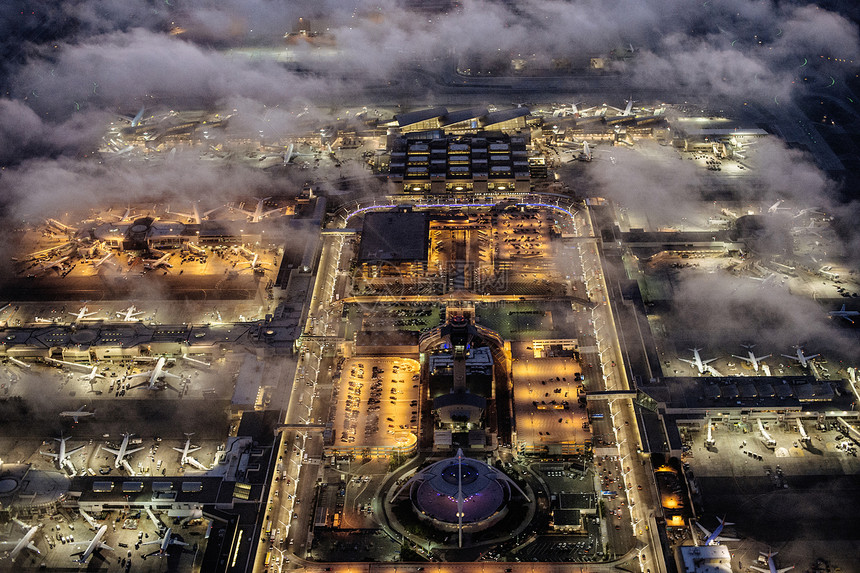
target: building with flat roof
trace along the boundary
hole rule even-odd
[[[424,212],[394,211],[392,212],[374,212],[365,214],[357,260],[365,277],[372,278],[395,276],[423,276],[426,270],[428,257],[428,219]]]
[[[405,193],[447,193],[470,192],[483,193],[501,191],[527,193],[530,188],[530,171],[525,137],[519,136],[510,136],[499,134],[490,136],[451,136],[425,139],[399,138],[394,141],[391,152],[389,180],[401,186]]]

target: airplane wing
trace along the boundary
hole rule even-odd
[[[141,544],[141,545],[145,545],[158,544],[162,543],[163,539],[164,538],[158,538],[158,539],[142,543]]]
[[[125,378],[126,380],[142,378],[146,377],[146,378],[150,377],[154,370],[150,370],[148,371],[131,375],[127,375]]]
[[[173,545],[185,546],[189,546],[191,545],[185,542],[181,541],[180,541],[174,538],[172,538],[170,544]]]
[[[126,449],[126,455],[128,455],[144,449],[144,448],[142,445],[141,447],[129,449]]]
[[[99,549],[106,549],[112,551],[114,551],[114,549],[106,544],[102,542],[99,546]]]
[[[702,363],[704,365],[706,365],[717,360],[717,358],[713,358],[715,359],[703,360]]]
[[[710,536],[712,532],[707,529],[703,526],[697,521],[695,523],[704,534],[706,538]]]
[[[750,363],[752,362],[750,358],[736,355],[732,355],[732,357],[739,359],[746,362]]]
[[[120,455],[119,454],[119,450],[110,448],[106,446],[101,446],[103,450],[104,450],[116,456]],[[127,452],[128,454],[128,449]]]
[[[166,378],[169,378],[181,381],[184,379],[181,376],[162,370],[161,374]]]
[[[40,451],[40,454],[51,457],[55,459],[58,457],[58,454],[56,454],[48,452],[44,452]]]
[[[67,457],[84,448],[86,446],[79,446],[79,447],[71,449],[66,451],[66,455]]]
[[[688,364],[695,366],[696,364],[696,362],[694,360],[679,358],[677,359]]]

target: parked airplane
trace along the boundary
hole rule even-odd
[[[156,544],[160,544],[159,550],[153,553],[147,554],[147,557],[154,555],[161,557],[168,555],[168,550],[170,545],[189,546],[189,544],[175,538],[172,534],[172,528],[168,528],[164,534],[164,536],[155,540],[142,543],[142,545]]]
[[[135,215],[132,209],[129,206],[125,211],[123,215],[112,214],[112,216],[119,218],[115,223],[129,223],[134,219]]]
[[[767,209],[767,213],[771,214],[775,213],[779,210],[790,210],[790,208],[784,207],[780,207],[781,204],[785,202],[783,201],[785,200],[779,199]]]
[[[809,355],[804,355],[801,346],[795,346],[796,351],[796,355],[787,355],[781,354],[785,357],[796,361],[800,363],[803,368],[808,368],[808,361],[814,358],[819,356],[819,354]]]
[[[244,261],[237,263],[237,266],[243,266],[247,265],[247,268],[241,270],[251,270],[257,272],[261,272],[265,270],[264,266],[271,266],[271,263],[262,262],[258,260],[260,256],[256,253],[253,253],[253,258],[248,261]]]
[[[182,379],[180,376],[170,373],[164,370],[166,358],[162,356],[156,362],[154,369],[144,372],[127,376],[124,379],[129,380],[139,378],[148,378],[147,381],[132,387],[133,388],[147,386],[151,390],[160,390],[168,387],[178,392],[179,390],[166,383],[165,378],[171,378],[181,381]]]
[[[120,445],[119,449],[112,449],[102,445],[102,449],[116,456],[115,464],[115,468],[119,469],[126,456],[141,450],[145,448],[141,447],[130,449],[128,447],[131,434],[125,433],[127,434],[123,434],[123,440]]]
[[[123,322],[133,322],[139,320],[134,317],[144,314],[144,311],[137,311],[135,306],[132,305],[123,311],[117,312],[115,313],[117,317],[122,317]]]
[[[14,521],[25,530],[22,537],[19,541],[15,542],[8,541],[0,542],[0,551],[4,551],[9,548],[8,558],[12,563],[24,549],[28,549],[38,554],[42,554],[35,545],[32,540],[39,529],[40,525],[33,526],[31,527],[16,519]]]
[[[692,360],[680,358],[678,359],[689,364],[696,367],[699,373],[700,374],[704,374],[707,368],[708,364],[717,360],[716,358],[703,361],[699,353],[702,348],[694,348],[689,350],[693,351],[694,356]]]
[[[170,253],[166,253],[161,257],[157,259],[144,259],[144,268],[148,270],[153,270],[157,269],[161,267],[172,268],[171,264],[167,262],[170,256]]]
[[[189,220],[198,225],[202,223],[202,219],[207,218],[210,214],[224,207],[220,206],[205,212],[201,214],[198,207],[198,202],[194,201],[192,204],[192,213],[171,212],[168,206],[167,212],[184,217]]]
[[[794,568],[794,566],[787,567],[785,568],[777,569],[773,561],[772,557],[778,553],[768,551],[768,553],[759,553],[763,556],[767,558],[768,569],[763,568],[750,565],[750,568],[756,571],[763,573],[784,573]]]
[[[817,210],[817,208],[806,208],[801,210],[796,214],[795,213],[794,218],[798,218],[810,213],[816,213],[821,215],[825,214]]]
[[[75,317],[73,322],[76,323],[89,317],[97,314],[98,311],[88,312],[88,306],[82,306],[77,313],[73,312],[69,312],[69,314]]]
[[[302,157],[314,157],[314,153],[302,153],[295,150],[295,146],[291,143],[288,148],[284,155],[284,165],[291,164],[295,158]]]
[[[173,449],[181,454],[180,464],[184,466],[189,463],[189,454],[201,449],[201,447],[195,446],[192,447],[190,437],[194,433],[186,433],[187,438],[184,447],[182,448],[173,447]]]
[[[772,356],[771,354],[759,357],[756,357],[753,351],[754,345],[740,345],[748,350],[748,357],[733,355],[732,356],[748,363],[752,366],[755,372],[759,372],[759,361],[763,360]]]
[[[49,358],[45,360],[50,364],[71,369],[80,371],[85,373],[81,376],[81,380],[93,383],[92,382],[97,378],[104,378],[106,377],[97,373],[98,367],[94,365],[93,366],[72,362]]]
[[[37,276],[53,269],[60,269],[63,265],[70,257],[68,256],[64,256],[53,260],[38,264],[27,270],[28,276]]]
[[[84,551],[70,554],[73,556],[80,555],[79,559],[72,560],[75,562],[85,564],[88,558],[96,551],[102,549],[107,549],[113,551],[111,547],[102,542],[102,540],[107,530],[107,525],[102,525],[98,530],[92,540]],[[74,542],[77,544],[82,544],[87,542]]]
[[[98,268],[106,262],[112,257],[114,253],[112,252],[111,252],[106,255],[100,259],[97,260],[92,263],[94,268]]]
[[[121,117],[130,121],[130,127],[137,127],[140,123],[143,118],[145,110],[145,106],[142,106],[135,116],[131,119],[129,116],[121,115]]]
[[[257,204],[254,211],[247,210],[242,207],[238,207],[238,209],[244,212],[248,215],[248,221],[254,223],[260,222],[264,218],[273,213],[279,212],[281,209],[275,209],[267,211],[263,211],[265,201],[271,199],[271,197],[259,198],[255,197],[257,200]]]
[[[849,321],[853,324],[855,321],[851,317],[860,315],[860,311],[852,310],[846,310],[846,306],[847,305],[843,304],[841,309],[836,311],[830,311],[829,313],[830,317],[839,317]]]
[[[70,460],[70,456],[84,447],[85,446],[80,446],[71,450],[66,451],[66,442],[71,438],[65,437],[67,438],[54,438],[55,441],[59,442],[58,450],[56,454],[47,452],[40,451],[40,454],[54,458],[57,462],[58,468],[62,470],[64,466],[69,468],[72,473],[75,473],[75,469]]]
[[[726,525],[734,525],[733,523],[725,521],[725,518],[719,520],[719,524],[712,532],[708,530],[697,521],[696,520],[696,525],[701,529],[705,536],[703,543],[706,546],[715,545],[719,542],[730,541],[737,541],[738,539],[729,537],[725,537],[720,535]]]
[[[60,412],[59,417],[73,417],[74,423],[78,423],[80,417],[87,417],[95,415],[95,411],[92,412],[86,411],[85,412],[86,404],[79,409],[75,411],[64,411]]]

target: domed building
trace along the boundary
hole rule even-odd
[[[398,490],[395,499],[408,496],[415,514],[422,520],[443,531],[458,531],[461,545],[463,532],[474,532],[486,529],[499,522],[508,513],[508,503],[513,495],[519,494],[528,500],[526,494],[505,474],[478,460],[466,458],[459,449],[457,455],[434,463],[419,471]]]

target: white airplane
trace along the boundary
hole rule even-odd
[[[700,374],[704,374],[706,370],[708,364],[717,360],[716,358],[702,361],[699,351],[703,349],[699,348],[694,348],[690,349],[694,355],[693,359],[688,359],[678,358],[683,362],[689,363],[690,365],[695,366]]]
[[[583,148],[581,152],[578,157],[578,159],[589,162],[593,160],[593,154],[588,142],[584,140],[583,144]]]
[[[189,546],[189,544],[176,539],[172,534],[172,528],[168,528],[164,534],[164,536],[158,539],[151,541],[142,543],[141,545],[160,544],[159,550],[149,554],[146,556],[156,555],[159,557],[167,556],[170,545]]]
[[[93,261],[93,268],[98,268],[112,257],[113,257],[114,252],[110,252],[102,258],[95,261]]]
[[[630,99],[628,100],[625,109],[618,115],[625,116],[630,116],[632,112],[632,106],[634,102],[631,95]]]
[[[89,317],[97,314],[98,311],[88,312],[88,306],[82,306],[77,313],[73,312],[69,312],[69,314],[75,317],[73,322],[76,323]]]
[[[111,215],[118,218],[117,223],[126,223],[131,221],[135,216],[131,208],[129,206],[123,215],[119,215],[113,214]]]
[[[49,358],[45,360],[50,364],[56,365],[62,367],[67,367],[74,370],[84,372],[80,379],[84,381],[91,382],[98,378],[105,378],[104,375],[97,374],[98,366],[94,365],[93,366]]]
[[[777,569],[773,561],[772,557],[778,553],[769,551],[768,553],[759,553],[763,556],[767,558],[768,569],[763,568],[750,565],[750,568],[756,571],[763,573],[784,573],[794,568],[794,566],[787,567],[785,568]]]
[[[772,356],[771,354],[759,357],[756,357],[753,351],[754,345],[740,345],[748,350],[748,356],[746,357],[735,355],[731,355],[734,357],[744,361],[750,364],[753,368],[755,372],[759,372],[759,361],[763,360]]]
[[[71,438],[65,437],[67,438],[54,438],[55,441],[59,442],[58,450],[56,454],[47,452],[40,451],[40,454],[54,458],[57,462],[58,468],[62,470],[64,466],[69,467],[74,472],[74,467],[71,463],[70,456],[84,447],[85,446],[80,446],[71,450],[66,451],[66,442]]]
[[[815,208],[806,208],[799,211],[798,212],[798,213],[794,215],[794,218],[798,218],[803,216],[809,213],[815,213],[823,215],[825,213],[823,213],[819,211]]]
[[[852,310],[846,310],[846,306],[847,305],[843,304],[841,309],[836,311],[830,311],[829,313],[830,317],[839,317],[849,321],[853,324],[855,321],[851,317],[860,315],[860,311]]]
[[[8,556],[10,562],[15,560],[24,549],[28,549],[41,555],[41,553],[32,541],[33,538],[40,528],[40,525],[33,526],[31,527],[16,519],[14,521],[25,530],[24,534],[20,540],[14,543],[9,541],[0,542],[0,551],[7,550],[5,549],[11,547]]]
[[[796,361],[800,363],[803,368],[808,368],[808,361],[811,359],[819,356],[819,354],[809,355],[804,355],[801,346],[795,346],[796,351],[796,355],[787,355],[781,354],[785,357]]]
[[[127,433],[123,435],[123,440],[120,445],[119,449],[112,449],[102,445],[102,449],[116,456],[115,464],[115,468],[119,469],[126,456],[141,450],[144,449],[143,446],[137,448],[129,449],[128,446],[131,435]]]
[[[73,417],[74,423],[78,423],[80,417],[87,417],[95,415],[95,411],[92,412],[86,411],[85,412],[86,404],[79,409],[75,411],[64,411],[60,412],[59,417]]]
[[[64,224],[57,220],[52,218],[48,218],[45,223],[50,227],[51,227],[65,233],[72,234],[76,233],[78,230],[77,228]]]
[[[254,197],[258,201],[254,212],[240,207],[238,209],[244,212],[248,215],[248,221],[254,223],[260,222],[264,218],[273,213],[279,212],[281,209],[275,209],[267,211],[263,210],[265,201],[271,199],[271,197],[260,198]]]
[[[34,276],[42,274],[52,269],[58,269],[62,267],[64,262],[71,258],[68,256],[63,256],[63,257],[42,263],[40,263],[33,267],[27,270],[27,274]]]
[[[718,542],[731,541],[736,541],[739,539],[728,537],[724,537],[720,535],[726,525],[734,525],[733,523],[725,521],[725,517],[719,521],[719,524],[712,533],[708,530],[697,521],[696,524],[702,531],[706,535],[702,545],[709,546],[718,544]]]
[[[193,223],[198,225],[201,224],[202,217],[199,211],[197,200],[192,203],[192,213],[185,213],[173,211],[170,211],[169,206],[168,207],[167,212],[173,214],[181,216],[189,220],[193,221]]]
[[[134,388],[146,386],[151,390],[160,390],[168,387],[176,391],[178,391],[163,380],[166,378],[170,378],[181,381],[182,377],[168,372],[164,370],[166,358],[162,356],[157,359],[154,369],[144,372],[127,376],[124,379],[129,380],[139,378],[148,378],[147,382],[131,387]]]
[[[144,259],[144,268],[148,270],[153,270],[157,269],[161,267],[172,268],[171,264],[167,262],[170,256],[170,253],[166,253],[161,257],[157,259]]]
[[[184,447],[182,448],[173,447],[174,450],[181,453],[181,457],[180,462],[183,466],[189,463],[189,454],[201,449],[201,447],[195,446],[191,446],[190,436],[194,433],[186,433],[187,438]]]
[[[137,127],[140,123],[143,118],[145,110],[145,106],[142,106],[135,116],[133,117],[126,115],[118,114],[119,117],[130,122],[130,127]]]
[[[288,148],[284,155],[284,165],[291,164],[295,158],[302,157],[312,157],[315,155],[312,153],[302,153],[295,151],[295,146],[291,143]]]
[[[87,373],[82,375],[79,380],[88,382],[92,384],[96,380],[94,379],[101,378],[104,380],[105,376],[97,373],[98,366],[92,366],[91,370]]]
[[[122,311],[115,313],[117,317],[122,317],[123,322],[133,322],[137,321],[136,316],[143,315],[145,311],[137,311],[135,306],[131,305],[126,309]]]
[[[107,549],[113,551],[113,548],[112,548],[101,541],[107,530],[107,525],[102,525],[98,530],[92,540],[84,551],[70,554],[73,556],[80,555],[80,558],[72,561],[79,563],[85,564],[88,558],[96,551],[102,549]],[[74,542],[77,544],[82,544],[87,542]]]
[[[243,266],[247,265],[247,268],[241,270],[264,271],[264,267],[272,265],[269,263],[259,261],[259,256],[257,253],[253,253],[253,258],[250,260],[237,263],[237,266]]]
[[[780,207],[781,204],[785,202],[783,201],[785,200],[779,199],[767,209],[767,213],[771,214],[775,213],[779,210],[790,210],[789,208],[785,207]]]
[[[579,109],[578,105],[584,102],[570,104],[570,107],[561,107],[553,111],[553,117],[565,117],[569,115],[575,115],[589,111],[595,108]]]

